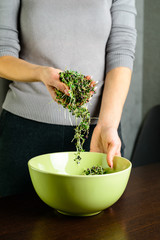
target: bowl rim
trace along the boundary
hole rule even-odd
[[[131,160],[130,162],[127,158],[126,158],[115,155],[114,157],[119,157],[124,159],[131,164],[130,165],[130,166],[123,170],[117,172],[105,174],[97,175],[76,175],[72,174],[74,175],[59,173],[55,173],[42,170],[36,168],[32,166],[31,165],[31,161],[35,158],[39,157],[40,156],[53,154],[58,153],[63,153],[61,152],[53,152],[55,153],[50,153],[34,156],[36,157],[31,158],[28,162],[28,167],[38,172],[39,172],[51,175],[64,177],[85,178],[105,177],[113,175],[121,174],[125,172],[126,171],[127,171],[131,170],[132,166]],[[65,154],[66,152],[70,153],[74,153],[76,151],[66,151]],[[104,153],[100,153],[98,154],[103,154],[107,155]],[[99,152],[94,152],[97,153]]]

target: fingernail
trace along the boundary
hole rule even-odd
[[[91,76],[87,75],[89,76],[86,76],[86,79],[89,80],[91,79]]]
[[[111,162],[111,170],[113,167],[113,162]]]
[[[67,89],[66,90],[65,88],[64,93],[69,96],[69,93]]]

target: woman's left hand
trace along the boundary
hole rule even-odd
[[[117,129],[114,127],[110,127],[102,126],[97,124],[97,125],[94,130],[92,135],[90,147],[90,152],[95,152],[106,153],[107,155],[107,160],[108,164],[112,169],[113,165],[113,158],[115,155],[120,156],[121,156],[121,151],[120,153],[121,147],[121,141],[118,135]]]

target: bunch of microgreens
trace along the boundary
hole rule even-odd
[[[88,138],[90,122],[90,114],[87,108],[87,107],[83,105],[88,102],[90,98],[95,92],[94,88],[96,84],[95,83],[91,78],[75,71],[69,70],[65,70],[64,72],[60,72],[59,74],[60,76],[60,80],[64,83],[69,87],[69,96],[56,89],[55,91],[57,95],[57,99],[58,103],[62,105],[63,107],[68,109],[76,118],[80,118],[80,122],[75,128],[75,133],[74,137],[72,141],[76,140],[76,148],[77,150],[75,159],[74,159],[77,163],[78,164],[81,159],[80,154],[80,152],[84,152],[83,146],[86,138]]]
[[[107,172],[108,174],[107,169],[105,169],[100,166],[94,166],[90,168],[87,168],[87,169],[83,171],[82,175],[98,175],[107,174]]]

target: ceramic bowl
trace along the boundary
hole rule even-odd
[[[30,175],[34,188],[41,200],[59,212],[64,214],[76,216],[89,216],[97,214],[115,203],[122,195],[126,187],[129,178],[132,165],[130,161],[124,158],[116,156],[114,157],[113,166],[113,171],[108,167],[106,159],[106,154],[90,152],[82,152],[81,155],[82,158],[79,165],[74,160],[75,156],[75,152],[62,152],[60,153],[55,153],[42,155],[32,158],[28,163]],[[108,168],[108,174],[100,175],[81,175],[84,170],[94,166],[101,166],[104,168]]]

